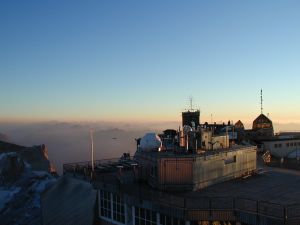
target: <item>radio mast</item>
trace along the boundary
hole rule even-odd
[[[92,171],[94,171],[94,150],[93,135],[93,131],[94,130],[90,129],[90,133],[91,145],[91,163]]]
[[[261,114],[263,114],[263,92],[261,88]]]

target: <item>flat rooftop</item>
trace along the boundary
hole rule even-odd
[[[94,183],[97,188],[105,186],[113,189],[114,187],[121,188],[123,192],[129,195],[140,197],[153,201],[159,201],[160,203],[165,200],[165,204],[170,204],[170,197],[177,208],[178,207],[184,207],[184,201],[207,198],[242,198],[257,201],[264,201],[276,204],[287,205],[299,204],[299,215],[300,213],[300,171],[281,168],[271,167],[265,166],[259,156],[258,158],[257,167],[259,172],[255,175],[219,183],[197,191],[194,191],[175,193],[157,190],[144,183],[141,183],[135,180],[134,174],[134,168],[139,166],[138,164],[134,165],[135,162],[130,159],[122,162],[121,165],[124,165],[121,170],[115,167],[121,164],[116,159],[115,164],[111,161],[102,160],[96,163]],[[89,179],[90,172],[82,173],[82,168],[90,169],[90,165],[85,164],[81,165],[75,164],[65,164],[66,172],[65,174],[81,178]],[[116,168],[105,170],[106,166],[109,168]],[[126,169],[126,165],[128,165],[128,169]]]
[[[128,182],[128,177],[133,176],[133,173],[129,171],[125,172],[119,177],[112,174],[100,174],[98,180],[96,177],[95,185],[103,183],[109,186],[111,185],[120,187],[121,182],[121,189],[127,194],[135,196],[144,193],[148,193],[142,197],[150,198],[149,200],[154,201],[160,197],[159,201],[161,201],[165,195],[167,200],[171,197],[177,198],[176,202],[179,208],[181,203],[182,205],[184,200],[192,200],[204,198],[242,198],[257,201],[264,201],[276,204],[287,205],[300,204],[300,171],[298,171],[281,168],[268,167],[263,165],[259,161],[258,166],[260,172],[256,175],[251,176],[228,181],[227,182],[219,183],[197,191],[183,192],[175,193],[157,190],[146,184],[133,182]],[[124,180],[124,186],[122,184]]]
[[[287,205],[294,204],[300,204],[300,171],[296,171],[285,169],[270,167],[263,167],[262,174],[255,175],[250,177],[237,179],[222,183],[216,184],[201,190],[193,192],[185,193],[184,196],[193,198],[194,197],[238,197],[262,201],[267,201],[269,202]]]

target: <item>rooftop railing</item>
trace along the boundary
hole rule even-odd
[[[137,166],[138,166],[138,164],[132,157],[128,156],[127,157],[115,158],[109,159],[95,160],[93,164],[94,164],[94,172],[97,173],[101,173],[117,171],[120,169],[125,170],[129,170]],[[87,161],[83,162],[79,162],[63,164],[63,172],[64,174],[69,173],[76,175],[89,177],[92,172],[92,161]]]
[[[243,212],[251,214],[263,216],[269,218],[273,218],[285,221],[292,219],[300,219],[300,204],[289,204],[285,205],[272,202],[236,197],[220,196],[222,197],[190,197],[183,194],[175,194],[151,189],[139,184],[133,183],[133,185],[123,185],[117,182],[110,182],[116,178],[116,177],[110,175],[110,179],[107,179],[102,172],[116,172],[121,168],[125,171],[126,169],[131,170],[140,165],[131,157],[119,158],[98,160],[94,161],[95,172],[99,174],[96,177],[98,182],[100,182],[100,188],[106,187],[108,191],[113,190],[113,186],[117,190],[123,193],[136,198],[150,201],[154,203],[174,208],[178,208],[184,210],[206,210],[210,211],[215,210],[231,210],[237,212]],[[63,167],[64,173],[71,173],[85,177],[90,175],[92,167],[91,161],[80,162],[64,164]]]

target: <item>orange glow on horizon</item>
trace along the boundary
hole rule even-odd
[[[146,123],[144,124],[151,123],[176,123],[181,124],[181,114],[163,115],[146,115],[132,116],[134,115],[121,117],[111,116],[98,116],[100,117],[94,116],[88,117],[84,116],[54,117],[4,117],[0,118],[0,123],[34,123],[54,121],[69,122],[95,122],[116,123],[120,122],[121,123]],[[232,118],[228,119],[220,118],[213,118],[213,122],[222,123],[227,123],[229,120],[235,123],[239,120],[247,127],[251,126],[253,121],[257,117],[253,116],[250,118],[244,116],[242,117]],[[278,116],[271,116],[270,118],[274,125],[279,124],[300,124],[300,120],[293,117],[286,118]],[[207,122],[210,123],[212,119],[208,116],[200,116],[201,123]]]

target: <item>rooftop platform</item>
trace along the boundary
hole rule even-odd
[[[152,188],[146,184],[137,181],[130,183],[126,178],[134,174],[130,172],[124,172],[123,174],[116,176],[113,174],[97,175],[94,181],[96,185],[116,186],[122,189],[126,192],[128,188],[129,194],[135,194],[143,192],[149,192],[150,197],[153,193],[154,198],[160,198],[159,195],[172,196],[178,198],[186,199],[209,198],[243,198],[256,201],[264,201],[276,204],[285,205],[290,205],[299,204],[300,208],[300,171],[291,170],[271,167],[264,167],[259,169],[259,172],[255,175],[221,183],[208,187],[198,191],[182,192],[176,192],[160,191]]]
[[[239,197],[262,201],[269,201],[275,203],[287,205],[290,204],[300,204],[300,171],[291,170],[282,168],[277,168],[264,166],[260,166],[258,174],[256,175],[229,181],[208,187],[199,191],[176,193],[176,195],[187,198],[202,197]],[[115,160],[115,167],[111,163],[109,166],[105,165],[99,165],[99,162],[106,162],[104,163],[112,162],[112,160],[106,160],[104,161],[98,161],[98,165],[96,168],[96,174],[94,182],[106,183],[108,185],[118,185],[123,182],[128,186],[134,189],[138,187],[139,190],[143,189],[147,191],[152,191],[157,192],[157,191],[145,184],[137,184],[133,182],[132,184],[127,183],[124,179],[130,176],[135,176],[132,170],[125,172],[124,170],[121,175],[115,176],[117,169],[111,169],[108,174],[107,169],[102,170],[102,168],[115,168],[119,165],[122,165]],[[65,166],[68,170],[64,171],[68,174],[77,177],[85,177],[80,173],[74,168],[79,168],[79,164],[66,164]],[[165,192],[169,194],[173,192]],[[99,169],[97,173],[97,168]]]
[[[256,200],[259,201],[266,201],[278,204],[286,205],[299,204],[300,206],[300,171],[296,171],[292,170],[270,167],[262,167],[263,170],[259,170],[261,174],[239,179],[226,182],[211,186],[200,191],[185,193],[184,196],[192,198],[197,197],[219,197],[221,196],[238,197]]]
[[[241,220],[246,215],[247,218],[268,218],[280,222],[266,222],[266,224],[299,224],[300,220],[300,171],[269,167],[265,166],[259,158],[258,163],[258,167],[257,174],[252,176],[237,179],[217,184],[198,191],[181,192],[161,191],[153,188],[137,179],[136,172],[136,167],[138,167],[132,159],[126,162],[129,166],[123,170],[118,168],[119,162],[116,158],[115,160],[105,160],[97,161],[97,166],[92,178],[87,174],[78,173],[74,164],[68,165],[63,168],[74,169],[64,171],[66,175],[83,179],[93,183],[94,188],[117,193],[123,196],[128,201],[137,206],[148,202],[154,210],[158,210],[163,213],[184,219],[194,218],[194,215],[215,215],[216,212],[223,212],[233,220]],[[105,170],[101,169],[103,164],[107,164],[116,169]]]
[[[275,203],[286,205],[295,204],[300,204],[300,171],[266,166],[263,164],[261,158],[257,162],[257,174],[255,175],[224,182],[196,191],[176,193],[176,196],[187,198],[204,197],[239,197],[262,201],[269,201]],[[120,185],[120,183],[124,183],[132,189],[138,188],[139,190],[144,189],[150,191],[159,192],[146,184],[134,183],[137,182],[134,172],[135,168],[141,166],[132,158],[128,158],[126,159],[107,159],[95,161],[94,182],[106,183],[108,185]],[[75,177],[89,179],[91,167],[91,162],[79,162],[77,163],[64,164],[64,173]],[[170,156],[174,157],[175,153],[162,153],[162,157]],[[132,183],[129,183],[125,180],[129,177],[132,177]],[[166,194],[172,194],[172,192],[165,191]],[[190,153],[185,155],[191,157]],[[184,155],[180,154],[180,158]],[[209,154],[205,154],[207,157]]]
[[[126,198],[135,205],[147,202],[152,205],[153,209],[168,214],[185,219],[193,217],[193,215],[214,215],[215,212],[225,212],[233,220],[242,215],[252,215],[253,218],[266,218],[282,221],[277,224],[299,224],[300,220],[300,172],[277,168],[271,168],[267,167],[262,169],[262,173],[253,176],[230,181],[208,187],[200,191],[196,191],[177,193],[156,190],[143,183],[131,182],[125,178],[131,175],[127,172],[119,176],[114,176],[110,175],[98,177],[94,182],[95,188],[117,193],[127,197]],[[270,224],[270,222],[265,223]]]

